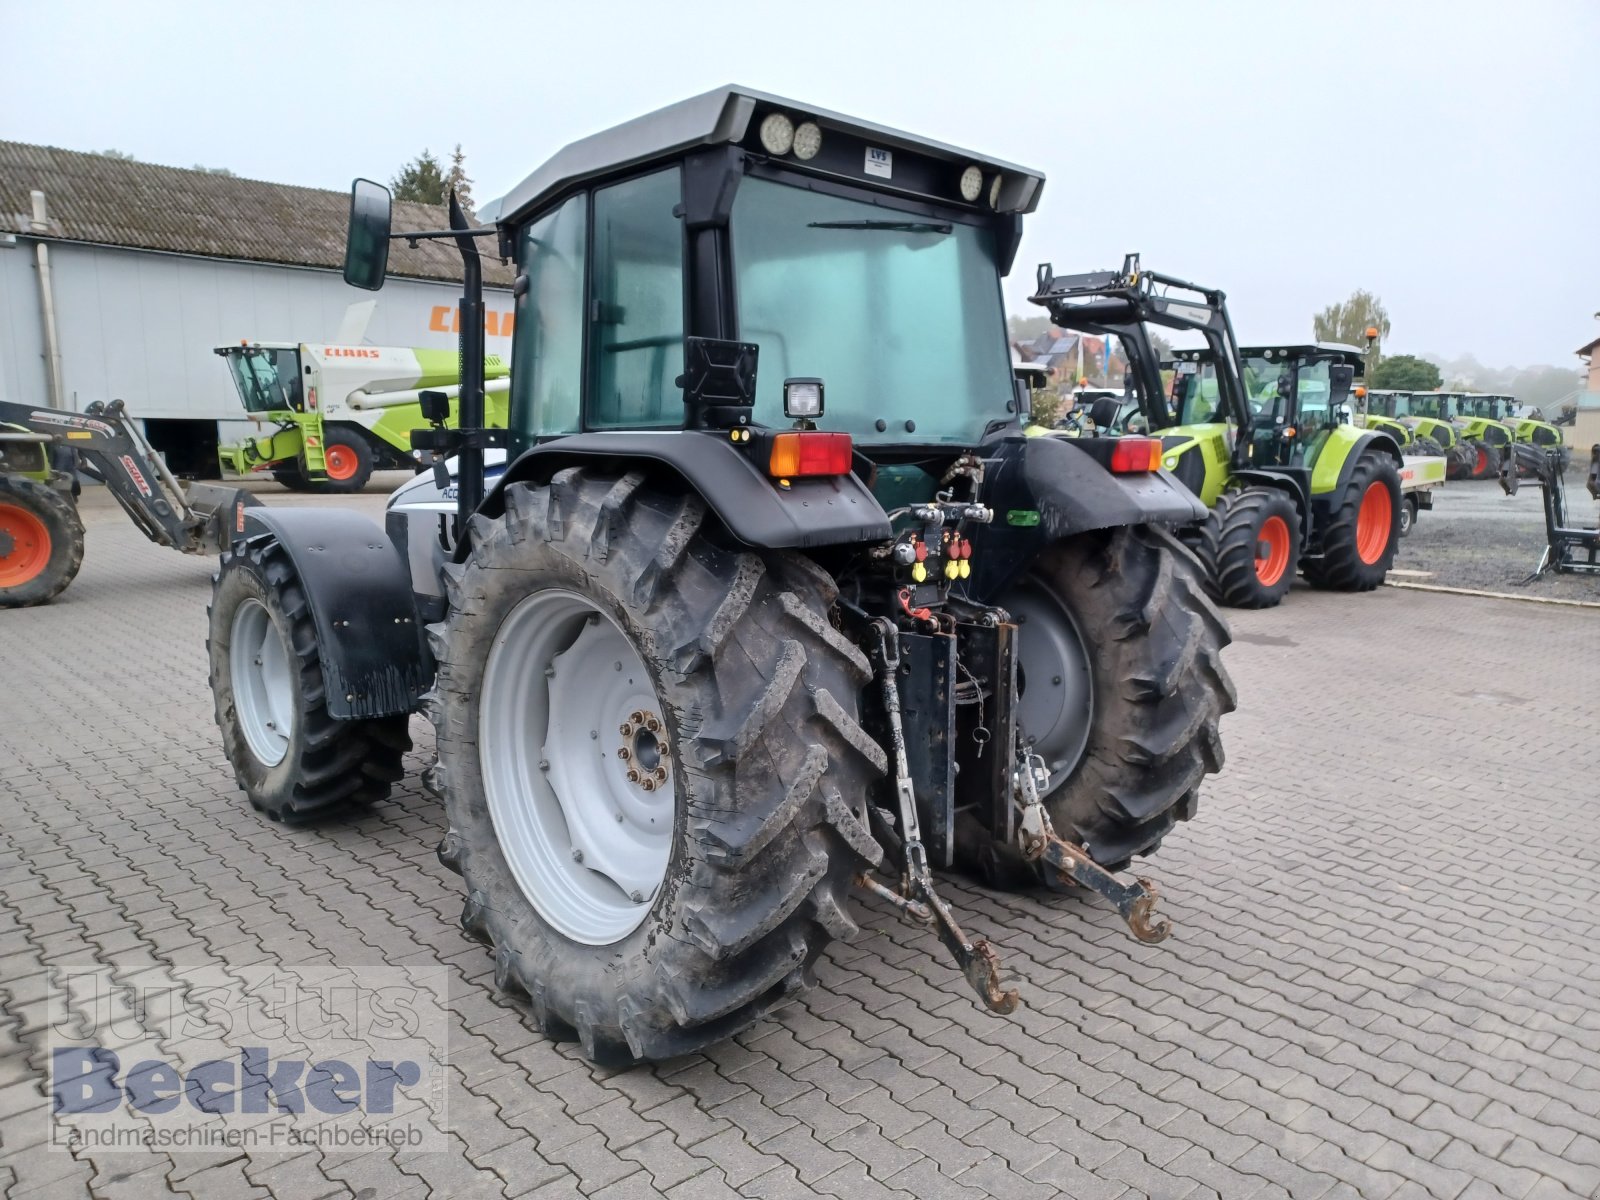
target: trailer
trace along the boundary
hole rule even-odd
[[[1399,536],[1404,537],[1410,533],[1418,517],[1419,510],[1430,510],[1433,506],[1433,489],[1445,486],[1447,462],[1443,457],[1426,455],[1403,455],[1400,473],[1402,500],[1399,513]]]

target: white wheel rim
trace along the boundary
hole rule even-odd
[[[587,945],[609,945],[636,929],[648,914],[665,878],[674,837],[676,770],[662,708],[640,654],[619,624],[582,595],[562,589],[543,589],[523,599],[503,620],[489,652],[480,691],[479,758],[488,808],[501,851],[520,889],[544,920],[569,939]]]
[[[285,758],[293,731],[294,713],[292,673],[287,645],[266,607],[259,600],[245,599],[234,614],[230,635],[230,664],[237,721],[253,756],[267,767],[277,766]]]
[[[1033,751],[1042,757],[1051,774],[1048,792],[1060,786],[1078,765],[1086,750],[1093,719],[1094,688],[1086,644],[1070,614],[1038,585],[1029,583],[1008,594],[1000,602],[1019,622],[1016,655],[1021,685],[1017,717]]]

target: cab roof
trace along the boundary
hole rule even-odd
[[[651,163],[679,158],[696,148],[741,144],[747,151],[793,168],[848,179],[868,186],[951,202],[985,212],[992,178],[997,172],[1002,180],[996,210],[1024,214],[1036,209],[1045,177],[1040,172],[924,138],[748,88],[729,85],[678,102],[566,145],[513,189],[499,203],[495,219],[501,225],[514,223],[572,187]],[[814,121],[823,133],[823,151],[807,163],[792,155],[769,156],[759,141],[759,123],[774,111],[783,113],[795,126]],[[893,162],[870,173],[864,168],[862,147],[898,152],[951,167],[948,172],[935,169],[940,195],[914,185],[930,178],[929,172],[902,171],[905,183],[895,180]],[[958,190],[961,173],[971,164],[983,170],[984,184],[977,203],[962,202]]]

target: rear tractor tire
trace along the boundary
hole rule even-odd
[[[407,714],[364,720],[334,720],[327,711],[315,628],[306,596],[287,554],[270,536],[239,544],[223,554],[213,590],[208,647],[216,718],[236,780],[255,808],[274,821],[303,822],[380,801],[404,774],[403,755],[411,747]]]
[[[574,467],[544,486],[512,485],[500,518],[475,517],[468,561],[448,573],[449,615],[428,631],[440,669],[426,706],[436,726],[440,762],[433,775],[449,820],[439,859],[465,878],[464,929],[491,949],[498,989],[526,1000],[533,1019],[549,1037],[580,1041],[584,1055],[601,1064],[624,1064],[678,1056],[728,1038],[811,982],[811,965],[831,938],[856,934],[847,906],[854,874],[883,855],[867,828],[866,795],[887,766],[883,752],[858,723],[858,696],[871,677],[870,662],[829,621],[837,590],[831,576],[800,555],[734,550],[718,539],[700,499],[653,490],[638,472],[614,477]]]
[[[1403,452],[1418,456],[1441,457],[1445,456],[1445,452],[1442,446],[1435,439],[1425,436],[1420,436],[1415,438],[1403,448]]]
[[[1213,596],[1228,607],[1257,609],[1277,606],[1289,590],[1299,565],[1301,517],[1291,497],[1279,489],[1256,487],[1223,494],[1200,529],[1199,558],[1206,569]]]
[[[1458,439],[1455,444],[1446,450],[1446,479],[1457,480],[1470,478],[1477,462],[1477,451],[1473,444],[1464,440]]]
[[[1018,720],[1052,774],[1044,799],[1057,833],[1084,846],[1101,866],[1120,870],[1137,854],[1151,854],[1177,821],[1194,817],[1204,776],[1221,770],[1224,759],[1218,728],[1221,717],[1236,707],[1235,691],[1220,656],[1231,639],[1227,625],[1203,587],[1199,562],[1170,533],[1148,525],[1083,534],[1054,544],[1038,558],[1021,584],[1000,598],[1000,604],[1021,618],[1017,651],[1021,688]],[[1020,881],[1000,861],[972,863],[997,887]]]
[[[1473,480],[1480,480],[1496,478],[1498,473],[1498,449],[1486,442],[1476,439],[1465,444],[1473,455],[1468,470],[1468,477]]]
[[[0,474],[0,607],[25,607],[49,602],[69,585],[80,569],[84,551],[84,528],[74,504],[57,489],[26,476]]]
[[[1359,458],[1330,518],[1323,539],[1323,556],[1306,560],[1302,567],[1306,578],[1315,587],[1340,591],[1368,591],[1380,586],[1392,565],[1398,544],[1402,498],[1399,473],[1391,458],[1366,451]]]

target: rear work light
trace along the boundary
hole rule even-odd
[[[777,478],[844,475],[851,470],[853,449],[850,434],[835,432],[797,431],[777,433],[771,438],[768,474]]]
[[[1110,470],[1114,473],[1141,473],[1157,471],[1162,467],[1162,446],[1159,439],[1127,437],[1116,440],[1110,458]]]

